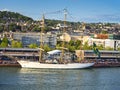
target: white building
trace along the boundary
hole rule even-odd
[[[119,47],[120,49],[120,40],[106,39],[101,39],[89,38],[88,40],[88,44],[91,45],[92,45],[94,41],[96,44],[97,45],[103,45],[103,47],[108,48],[106,47],[114,48],[116,51]]]

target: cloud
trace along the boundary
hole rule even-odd
[[[120,14],[106,14],[102,15],[98,15],[88,16],[80,18],[80,20],[88,22],[113,22],[117,23],[120,22]]]
[[[120,20],[120,15],[118,14],[106,14],[104,15],[100,15],[96,16],[96,20],[97,19],[101,21],[112,22],[119,22]]]
[[[9,9],[5,8],[0,11],[11,11]]]

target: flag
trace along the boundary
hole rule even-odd
[[[93,44],[93,50],[96,55],[98,55],[99,59],[100,57],[100,53],[98,49],[96,44],[94,42]]]

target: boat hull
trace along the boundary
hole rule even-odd
[[[28,61],[18,61],[18,62],[21,66],[23,68],[35,68],[48,69],[75,69],[88,68],[94,65],[94,63],[75,63],[61,64],[51,64],[43,63]]]

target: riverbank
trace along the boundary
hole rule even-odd
[[[20,67],[20,64],[16,61],[8,61],[0,60],[0,67]]]
[[[117,62],[113,62],[111,63],[94,63],[96,64],[92,67],[96,68],[107,67],[120,67],[120,62],[115,63]]]
[[[95,62],[95,66],[94,64],[93,68],[97,68],[108,67],[120,67],[120,62],[110,62],[106,61],[104,62],[98,61],[100,62]],[[20,64],[16,61],[6,61],[0,60],[0,67],[21,67]]]

